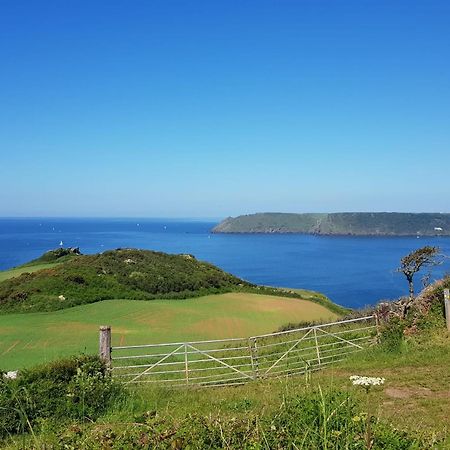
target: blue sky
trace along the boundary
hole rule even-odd
[[[0,6],[0,216],[65,216],[218,217],[261,211],[315,212],[319,211],[450,211],[450,1],[431,1],[210,0],[158,1],[1,1]]]

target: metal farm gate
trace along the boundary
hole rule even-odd
[[[127,383],[157,383],[172,386],[208,386],[235,385],[258,379],[308,373],[344,359],[347,355],[363,350],[374,342],[376,334],[376,324],[375,315],[360,318],[324,324],[245,338],[123,346],[111,346],[111,327],[101,327],[100,338],[100,352],[110,365],[113,376]]]

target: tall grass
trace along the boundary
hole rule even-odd
[[[301,391],[298,385],[302,379],[292,380],[273,380],[271,384],[259,383],[258,390],[275,388],[277,394],[265,393],[268,397],[273,395],[270,405],[258,407],[249,390],[226,388],[210,390],[177,390],[164,388],[136,389],[128,392],[127,396],[118,397],[106,414],[98,418],[96,422],[77,420],[61,429],[48,427],[35,434],[23,435],[19,438],[9,438],[4,443],[6,448],[60,448],[113,449],[136,448],[169,449],[312,449],[334,450],[355,449],[411,449],[433,448],[434,442],[398,430],[376,417],[370,418],[369,426],[364,404],[352,390],[344,390],[328,386],[320,386]],[[217,410],[208,409],[207,398],[220,397]],[[371,428],[370,447],[367,443],[367,426]]]

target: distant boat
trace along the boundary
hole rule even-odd
[[[61,240],[59,245],[62,247],[63,245],[63,240],[62,242]]]

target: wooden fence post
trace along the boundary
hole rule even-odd
[[[450,290],[448,289],[444,289],[444,296],[445,314],[446,320],[447,330],[450,331]]]
[[[101,360],[105,363],[108,368],[111,366],[111,326],[100,326],[99,339],[99,355]]]

